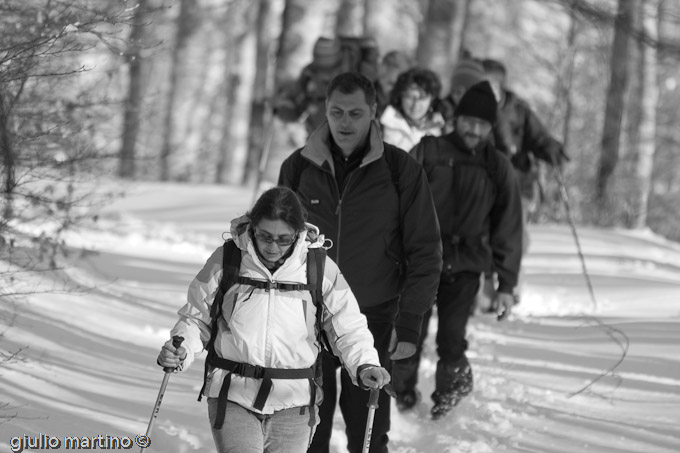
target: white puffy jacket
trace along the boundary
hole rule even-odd
[[[444,119],[438,111],[431,114],[423,128],[418,128],[411,125],[397,109],[389,104],[384,111],[380,119],[383,135],[383,140],[408,152],[425,136],[429,135],[434,136],[440,136],[445,124]]]
[[[288,291],[257,289],[249,285],[235,284],[229,289],[224,297],[215,345],[216,355],[230,360],[270,368],[307,368],[314,365],[321,347],[315,335],[316,310],[309,291]],[[357,369],[361,365],[380,365],[377,351],[373,347],[374,340],[355,298],[335,263],[327,257],[323,279],[323,328],[334,351],[356,384]],[[222,276],[223,250],[221,246],[212,255],[190,285],[187,304],[178,311],[180,317],[171,334],[185,337],[183,345],[188,355],[179,369],[186,369],[207,345],[210,337],[210,310]],[[232,222],[232,236],[242,253],[239,275],[254,279],[307,284],[307,249],[323,246],[324,238],[313,225],[307,224],[308,229],[300,234],[292,253],[280,267],[272,274],[259,260],[249,233],[250,224],[242,234],[236,233],[237,225],[243,224],[243,217]],[[284,409],[309,405],[311,396],[309,381],[305,379],[275,379],[270,393],[261,412],[252,408],[262,380],[232,374],[227,399],[253,411],[268,414]],[[210,371],[204,394],[208,397],[217,397],[228,371],[217,368]]]

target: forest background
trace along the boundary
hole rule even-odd
[[[373,36],[382,55],[392,50],[403,50],[440,75],[446,95],[452,69],[465,50],[480,58],[496,58],[508,66],[510,88],[528,101],[555,137],[564,142],[570,160],[561,175],[546,167],[541,172],[547,201],[536,222],[564,222],[570,218],[578,224],[647,229],[680,241],[680,129],[676,127],[680,113],[680,0],[114,0],[0,0],[0,246],[4,254],[23,242],[44,251],[56,251],[62,244],[59,234],[82,223],[96,221],[91,209],[120,194],[101,182],[152,181],[244,185],[257,192],[264,182],[275,183],[281,161],[305,141],[301,123],[281,123],[272,114],[272,98],[280,87],[294,79],[311,60],[313,43],[321,36]],[[41,227],[21,228],[37,220]]]

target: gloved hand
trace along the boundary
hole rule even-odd
[[[514,306],[517,302],[516,296],[512,294],[503,292],[498,292],[492,303],[492,309],[491,311],[496,313],[498,322],[507,318],[511,313]]]
[[[413,343],[407,342],[398,342],[397,339],[396,330],[393,329],[389,347],[390,357],[391,360],[399,360],[407,358],[412,356],[416,353],[417,345]]]
[[[380,388],[390,383],[391,379],[390,375],[385,368],[377,366],[370,366],[365,368],[359,373],[359,377],[360,381],[365,387],[373,389]]]
[[[175,368],[179,367],[186,357],[187,353],[186,349],[182,346],[176,349],[173,345],[173,339],[166,341],[161,350],[157,359],[157,362],[160,366],[165,367]]]

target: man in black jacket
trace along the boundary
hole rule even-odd
[[[389,366],[390,360],[402,359],[415,353],[420,334],[423,316],[433,305],[442,264],[442,245],[432,196],[423,168],[404,151],[382,141],[379,125],[375,119],[376,105],[375,89],[370,80],[356,73],[342,73],[330,81],[326,98],[326,121],[311,135],[306,145],[287,158],[281,166],[279,183],[296,191],[309,213],[309,219],[333,244],[328,253],[344,274],[368,322],[383,366]],[[368,393],[352,384],[353,377],[344,370],[340,373],[342,388],[339,404],[345,421],[349,452],[361,453],[367,417]],[[320,410],[320,420],[309,452],[328,452],[336,400],[336,370],[338,362],[326,353],[323,360],[325,398]],[[373,426],[371,452],[387,452],[388,434],[390,423],[390,398],[382,391]]]
[[[471,368],[465,354],[468,345],[465,338],[467,321],[479,287],[481,274],[493,266],[499,277],[499,288],[492,305],[500,320],[508,316],[515,302],[514,291],[517,281],[521,259],[522,228],[520,190],[516,176],[508,159],[495,150],[490,140],[491,129],[495,122],[497,105],[490,84],[485,81],[472,86],[459,101],[454,114],[454,131],[442,137],[426,137],[410,153],[422,163],[431,187],[440,225],[444,256],[444,264],[436,299],[438,320],[437,343],[439,358],[437,366],[431,414],[436,419],[445,415],[464,397],[473,390],[473,377]],[[394,363],[392,377],[401,411],[410,408],[419,400],[416,388],[419,355],[427,331],[424,327],[417,353],[412,357]],[[425,327],[429,318],[429,312],[424,322]]]

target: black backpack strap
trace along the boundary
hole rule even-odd
[[[290,189],[297,193],[299,186],[302,173],[306,167],[310,164],[309,160],[302,156],[299,150],[292,159],[292,166],[293,174],[292,179],[290,182]]]
[[[218,320],[222,313],[222,305],[224,296],[229,288],[237,281],[241,260],[241,251],[237,246],[233,240],[226,240],[223,246],[222,276],[212,304],[210,312],[211,320],[211,334],[206,349],[209,357],[215,356],[214,343],[217,335],[218,325]],[[205,389],[210,366],[208,359],[206,357],[204,371],[204,378],[203,385],[199,393],[198,401],[201,401],[203,393]]]
[[[395,154],[395,150],[385,146],[384,153],[385,159],[390,169],[392,182],[400,198],[401,198],[400,183],[400,172],[399,163],[396,158]]]

